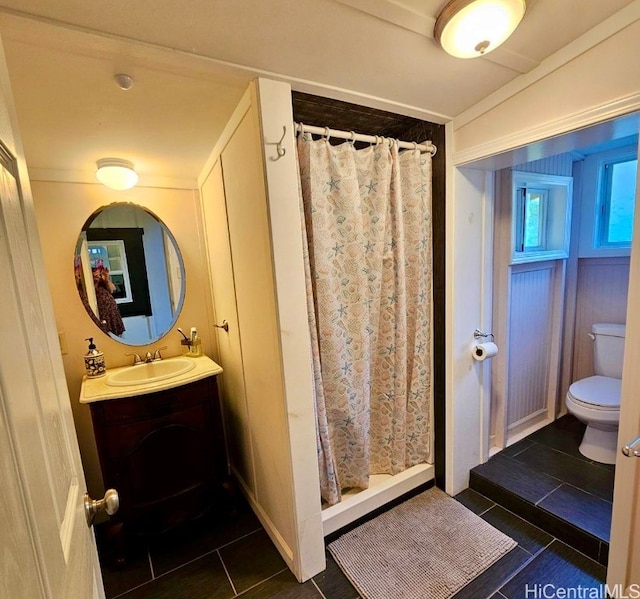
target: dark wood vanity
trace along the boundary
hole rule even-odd
[[[113,487],[119,492],[120,508],[112,518],[114,525],[119,525],[126,534],[154,534],[166,531],[198,517],[213,507],[219,507],[224,498],[223,486],[227,478],[227,464],[216,376],[209,377],[168,389],[131,397],[91,402],[91,412],[105,488]]]

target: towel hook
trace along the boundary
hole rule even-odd
[[[264,142],[268,145],[275,145],[276,147],[277,157],[270,157],[270,161],[276,161],[283,157],[286,153],[286,149],[282,145],[286,135],[286,126],[283,126],[283,133],[281,139],[277,142]]]

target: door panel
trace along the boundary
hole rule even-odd
[[[287,432],[284,418],[280,347],[276,318],[277,312],[271,252],[268,209],[265,195],[259,126],[256,107],[251,107],[222,153],[222,165],[234,277],[236,299],[249,420],[249,432],[254,450],[256,496],[282,536],[290,546],[295,535],[291,487],[290,458],[287,454]]]
[[[248,417],[240,341],[233,276],[233,266],[231,260],[223,178],[220,160],[218,160],[201,187],[203,210],[207,232],[207,245],[211,277],[215,303],[215,312],[218,325],[225,319],[229,326],[228,331],[217,329],[217,341],[220,360],[225,370],[220,377],[225,408],[225,422],[227,429],[227,441],[231,463],[252,493],[255,493],[255,476],[253,466],[251,439],[247,429],[242,425],[248,421]]]
[[[3,558],[0,570],[0,597],[16,597],[18,588],[25,597],[40,597],[42,592],[33,544],[27,541],[30,537],[29,522],[23,508],[21,488],[16,482],[20,480],[18,467],[14,460],[13,449],[9,435],[8,424],[4,413],[0,410],[0,522],[0,554]],[[0,406],[4,406],[5,400],[0,387]],[[5,524],[11,521],[11,527]],[[11,560],[5,558],[12,555]]]
[[[10,597],[102,597],[96,548],[93,532],[87,528],[83,511],[84,480],[57,337],[27,177],[16,130],[5,117],[13,112],[4,57],[0,55],[0,84],[4,99],[0,109],[0,128],[9,147],[0,148],[0,259],[3,277],[0,287],[0,425],[5,446],[2,463],[3,490],[0,494],[0,513],[10,513],[15,519],[17,529],[29,531],[15,544],[12,535],[2,533],[3,556],[10,555],[16,559],[9,569],[12,574],[4,578],[6,561],[3,557],[0,595]]]

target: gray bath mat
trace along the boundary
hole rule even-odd
[[[443,492],[434,487],[367,522],[329,544],[329,550],[350,581],[365,599],[447,599],[516,546],[515,541],[496,529]]]

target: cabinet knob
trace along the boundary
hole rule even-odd
[[[84,505],[85,515],[88,527],[92,527],[96,515],[102,511],[105,511],[108,515],[112,515],[116,513],[119,507],[119,497],[118,492],[114,489],[108,489],[105,493],[104,498],[100,500],[93,500],[88,493],[85,493],[84,498]]]

